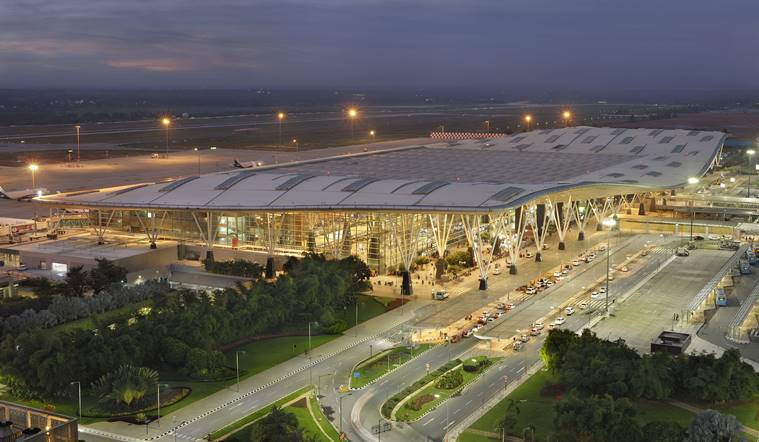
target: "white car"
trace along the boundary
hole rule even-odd
[[[603,286],[599,288],[599,293],[601,294],[605,294],[606,292],[607,291],[605,286]]]
[[[533,328],[540,330],[541,330],[545,327],[544,326],[543,322],[539,321],[536,322],[532,324]]]
[[[553,322],[555,326],[559,326],[564,324],[566,321],[567,320],[563,317],[559,316]]]
[[[567,316],[571,316],[575,311],[573,307],[570,306],[565,308],[565,312]]]
[[[556,271],[558,272],[554,272],[553,275],[554,277],[558,277],[557,278],[562,276],[562,272],[560,271]]]
[[[706,237],[710,240],[720,240],[721,238],[721,236],[716,234],[710,234]]]
[[[583,301],[578,304],[580,305],[578,305],[581,310],[584,310],[588,308],[588,303],[587,301]]]
[[[596,291],[592,291],[590,295],[591,299],[598,299],[602,296]]]
[[[572,263],[573,267],[574,265],[575,267],[580,265],[581,261],[577,260],[574,260]]]

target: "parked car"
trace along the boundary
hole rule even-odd
[[[496,306],[497,309],[500,310],[504,310],[506,309],[506,305],[503,303],[498,303]]]
[[[580,261],[576,259],[572,263],[573,267],[574,265],[575,267],[580,265],[581,261]]]
[[[700,240],[704,240],[704,237],[700,235],[695,235],[694,234],[693,239],[698,241]]]
[[[505,307],[507,311],[510,310],[512,310],[514,308],[514,304],[512,303],[507,303]]]
[[[558,272],[554,272],[553,275],[555,277],[560,277],[562,276],[562,272],[560,271],[556,271]]]
[[[687,248],[683,247],[678,247],[675,252],[676,256],[683,257],[685,257],[689,256],[689,252]]]
[[[708,237],[709,240],[718,240],[722,239],[720,235],[714,234],[709,234]]]
[[[530,336],[526,334],[522,334],[518,339],[523,342],[525,343],[529,341],[530,340]]]

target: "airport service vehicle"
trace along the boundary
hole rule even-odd
[[[750,265],[747,260],[741,259],[740,261],[739,268],[740,274],[751,274],[751,270]]]
[[[559,316],[553,322],[555,326],[559,326],[564,324],[566,321],[567,320],[563,317]]]
[[[500,275],[501,271],[501,270],[500,266],[496,265],[495,265],[493,270],[492,273],[494,275]]]
[[[441,300],[439,301],[446,300],[449,296],[447,292],[448,291],[441,290],[433,292],[433,298],[436,300]]]
[[[725,289],[719,286],[716,290],[716,297],[715,304],[718,306],[727,306],[727,301]]]
[[[759,260],[753,250],[747,250],[746,252],[746,256],[748,261],[750,265],[755,265],[759,263]]]

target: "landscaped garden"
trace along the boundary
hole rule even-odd
[[[464,361],[457,359],[450,361],[436,370],[426,375],[386,401],[382,406],[381,411],[384,417],[392,420],[412,422],[416,420],[439,405],[447,399],[458,392],[465,386],[489,368],[498,359],[493,359],[482,356],[478,356]]]
[[[356,365],[350,380],[350,387],[356,389],[361,388],[381,377],[399,366],[404,364],[433,346],[430,344],[421,344],[412,346],[403,346],[391,348],[378,353]]]
[[[387,311],[382,303],[359,293],[367,289],[368,268],[358,259],[327,260],[317,254],[289,261],[284,272],[275,281],[255,280],[251,284],[211,294],[172,289],[163,284],[150,282],[130,288],[115,280],[107,287],[78,269],[69,281],[54,287],[41,283],[45,291],[54,293],[46,304],[50,310],[32,312],[32,316],[4,317],[0,323],[7,330],[0,345],[0,382],[8,386],[1,396],[6,399],[69,414],[77,413],[75,381],[82,383],[84,423],[93,421],[88,416],[101,418],[124,415],[149,419],[155,415],[157,392],[152,373],[156,373],[161,386],[161,412],[166,414],[223,388],[233,387],[236,382],[235,358],[239,356],[241,379],[295,357],[304,357],[308,346],[308,326],[311,322],[311,347],[315,348],[339,336],[342,331],[355,323],[355,305],[359,303],[359,322]],[[113,379],[110,393],[97,384],[103,376]],[[127,376],[122,383],[118,376],[131,371],[151,376]],[[56,318],[46,322],[38,318]],[[99,284],[97,293],[92,282]]]
[[[735,440],[742,434],[756,440],[756,423],[758,378],[752,367],[740,361],[738,353],[730,350],[719,358],[709,355],[671,356],[667,354],[640,355],[620,341],[611,342],[600,339],[587,330],[579,336],[569,331],[552,329],[541,350],[541,356],[547,368],[532,376],[463,433],[459,439],[465,442],[500,440],[502,432],[532,441],[542,440],[583,441],[607,441],[696,442],[716,440]]]
[[[335,442],[340,441],[339,434],[324,415],[313,393],[312,387],[307,387],[285,397],[212,434],[212,439],[221,439],[231,442],[237,441],[244,442],[260,440],[260,436],[270,436],[276,433],[281,439],[296,442],[302,441]]]

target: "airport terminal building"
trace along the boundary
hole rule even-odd
[[[266,258],[271,267],[274,257],[316,252],[335,257],[358,255],[379,273],[401,264],[407,269],[417,254],[442,255],[455,246],[471,246],[480,269],[481,287],[485,288],[494,243],[511,258],[512,272],[516,272],[522,241],[529,236],[539,250],[550,231],[558,235],[561,247],[572,225],[578,232],[571,238],[583,240],[585,229],[622,210],[644,211],[652,194],[682,188],[718,163],[726,133],[682,130],[569,127],[534,131],[503,136],[448,141],[431,138],[428,144],[184,177],[177,180],[58,194],[36,198],[39,202],[59,208],[88,209],[91,228],[102,242],[110,233],[141,235],[151,246],[160,240],[169,240],[224,257],[229,250]]]

